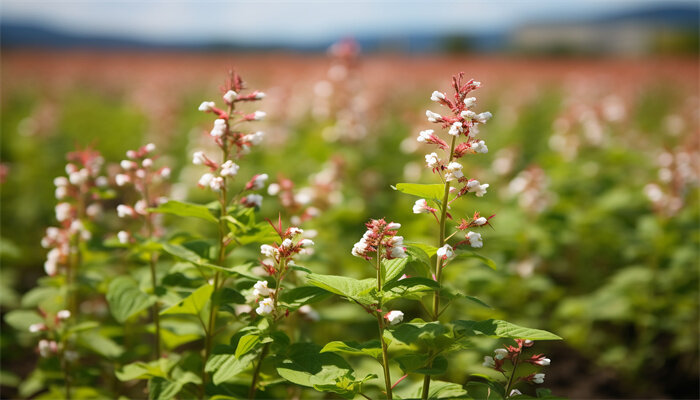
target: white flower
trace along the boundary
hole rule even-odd
[[[261,143],[264,137],[264,132],[260,131],[251,134],[245,135],[243,139],[253,145],[257,145]]]
[[[265,174],[259,174],[254,176],[251,182],[251,185],[250,190],[258,190],[263,188],[265,184],[269,177],[268,174],[263,173]]]
[[[434,91],[432,94],[430,99],[435,102],[440,102],[441,100],[445,100],[445,94],[441,92],[437,91]]]
[[[498,348],[494,350],[495,356],[493,357],[497,360],[501,360],[505,358],[508,354],[508,350],[507,350],[504,348]]]
[[[117,174],[115,177],[115,179],[117,186],[123,186],[129,182],[130,182],[130,178],[129,175],[123,174]]]
[[[425,155],[425,159],[426,163],[429,168],[434,168],[438,167],[441,161],[438,156],[437,153],[434,152],[429,154]]]
[[[131,217],[135,217],[135,212],[133,208],[123,204],[121,204],[117,206],[117,213],[119,218]]]
[[[234,91],[232,90],[228,90],[223,96],[224,101],[230,104],[231,103],[237,98],[238,94]]]
[[[470,247],[479,248],[483,247],[483,244],[481,234],[470,231],[465,236],[467,240],[469,240]]]
[[[544,382],[545,374],[543,373],[538,373],[534,375],[532,381],[537,384],[541,384]]]
[[[60,310],[56,315],[57,318],[61,320],[64,320],[70,318],[71,314],[72,313],[68,310]]]
[[[239,166],[232,161],[228,160],[222,164],[221,167],[221,173],[220,171],[221,176],[235,176],[239,170]]]
[[[147,213],[148,205],[145,200],[142,199],[137,201],[134,206],[134,210],[139,214],[146,215]]]
[[[55,347],[55,343],[47,340],[43,339],[39,341],[38,346],[39,353],[41,356],[46,358],[50,356],[52,352],[52,348]],[[52,343],[53,343],[54,346],[52,346]]]
[[[479,114],[478,114],[475,119],[480,123],[483,124],[487,122],[492,116],[493,115],[489,112],[484,112]]]
[[[437,256],[442,259],[446,261],[448,261],[454,258],[455,254],[453,248],[448,244],[446,244],[438,249],[437,250]]]
[[[367,248],[367,244],[364,240],[364,239],[354,244],[353,248],[351,252],[352,255],[358,257],[364,257],[364,253],[366,252]]]
[[[60,187],[67,186],[69,183],[68,179],[65,177],[61,176],[54,178],[53,182],[56,187]]]
[[[210,188],[214,191],[217,192],[221,191],[225,184],[224,178],[220,177],[213,177],[209,183]]]
[[[263,92],[256,92],[255,95],[255,99],[261,99],[265,98],[266,94]]]
[[[108,186],[109,182],[106,176],[98,176],[95,180],[95,184],[99,187],[104,187]]]
[[[198,108],[199,111],[207,112],[210,111],[215,107],[215,103],[211,101],[203,101]]]
[[[413,213],[417,214],[424,213],[430,213],[430,210],[428,206],[427,201],[426,199],[418,199],[414,204],[413,209]]]
[[[484,358],[484,362],[481,364],[485,367],[490,368],[495,368],[495,361],[493,357],[489,356],[485,356]]]
[[[403,258],[407,257],[407,255],[404,247],[400,247],[399,246],[395,247],[392,247],[390,251],[389,256],[391,258]]]
[[[242,201],[242,203],[249,207],[256,207],[260,208],[262,204],[263,198],[261,195],[257,194],[250,194],[245,197]]]
[[[128,170],[133,169],[138,167],[138,166],[135,162],[128,160],[122,160],[120,163],[121,168],[125,170]]]
[[[43,323],[34,323],[36,324],[31,324],[29,327],[29,332],[34,333],[38,332],[46,328],[45,324]]]
[[[221,137],[225,135],[227,131],[227,121],[224,119],[219,118],[221,119],[216,119],[214,122],[214,126],[210,133],[211,137]]]
[[[261,120],[266,117],[266,113],[262,111],[255,111],[253,115],[253,119],[257,121]]]
[[[472,180],[467,183],[467,186],[468,192],[474,192],[477,197],[483,197],[483,195],[487,193],[487,189],[489,186],[489,184],[482,184],[477,180]]]
[[[302,248],[308,248],[314,246],[314,242],[312,240],[308,239],[304,239],[300,241],[299,244]]]
[[[152,143],[149,143],[144,147],[147,153],[148,151],[149,153],[155,151],[156,147],[156,145]]]
[[[64,186],[60,186],[62,187],[57,187],[55,190],[55,195],[56,199],[60,200],[66,197],[68,193],[67,190],[68,189]]]
[[[440,114],[438,114],[429,110],[426,110],[426,118],[427,116],[429,122],[440,122],[444,119],[443,118]]]
[[[274,300],[271,298],[266,298],[260,302],[258,307],[256,309],[256,313],[259,315],[267,315],[271,313],[272,313],[273,309]]]
[[[388,224],[387,223],[386,230],[396,230],[400,229],[401,225],[401,224],[393,222],[392,222]]]
[[[206,173],[202,175],[199,180],[198,183],[199,186],[204,187],[208,186],[213,179],[214,179],[214,175],[210,173]]]
[[[463,167],[460,163],[456,162],[452,162],[447,165],[447,171],[445,175],[445,179],[446,181],[450,181],[454,179],[458,179],[464,176],[462,172]]]
[[[461,134],[463,130],[462,128],[463,124],[461,122],[457,121],[452,124],[448,132],[450,135],[455,136],[459,136],[460,132]]]
[[[193,164],[197,165],[201,165],[205,163],[206,161],[206,157],[202,151],[198,151],[193,154]]]
[[[254,286],[253,295],[256,297],[261,297],[259,296],[265,297],[269,296],[269,295],[274,292],[268,286],[268,282],[266,281],[257,281],[255,285]]]
[[[534,363],[542,366],[548,366],[551,364],[551,360],[549,358],[543,357],[536,361]]]
[[[431,135],[435,134],[434,133],[434,130],[424,130],[419,133],[419,138],[418,136],[417,141],[423,143],[427,142],[431,139]]]
[[[85,182],[89,176],[89,172],[85,169],[81,169],[81,170],[73,172],[69,174],[69,180],[71,184],[75,185],[79,185]]]
[[[144,168],[148,168],[152,166],[153,164],[153,160],[149,158],[147,158],[142,161],[142,165]]]
[[[479,141],[471,144],[471,149],[476,153],[481,153],[483,154],[488,153],[488,148],[483,140]]]
[[[137,157],[137,155],[136,151],[132,150],[128,150],[126,153],[127,158],[129,158],[133,159]]]
[[[518,389],[514,389],[510,392],[509,397],[517,396],[518,395],[522,395],[522,391],[521,393]]]
[[[135,173],[135,175],[139,178],[144,179],[146,177],[146,173],[145,170],[141,169],[138,169]]]
[[[468,121],[472,120],[476,118],[476,113],[472,111],[468,110],[466,110],[461,112],[461,117]]]
[[[487,218],[483,217],[480,217],[476,219],[472,222],[476,225],[479,226],[485,225],[488,221]]]
[[[268,190],[267,190],[269,195],[273,196],[278,194],[280,190],[280,185],[276,183],[273,183],[268,186]]]
[[[121,230],[123,231],[119,231],[117,235],[118,239],[121,244],[128,244],[130,239],[130,236],[128,232]]]
[[[304,232],[305,231],[300,228],[296,227],[290,227],[289,230],[289,234],[294,237],[295,236],[303,234]],[[271,184],[270,186],[272,186]]]
[[[288,249],[289,249],[294,246],[292,240],[287,238],[282,241],[281,247]]]
[[[464,98],[464,103],[467,108],[470,108],[475,105],[476,101],[476,98],[474,97]]]
[[[72,207],[69,203],[58,203],[55,207],[55,209],[56,219],[60,222],[64,221],[70,218],[71,217]]]
[[[269,258],[275,258],[278,254],[279,256],[279,250],[276,248],[270,245],[265,244],[260,247],[262,255]]]
[[[170,178],[171,173],[171,169],[168,167],[163,167],[160,171],[160,175],[161,177],[166,179]]]
[[[395,325],[403,321],[404,313],[400,311],[396,310],[391,310],[393,311],[388,312],[385,316],[390,325]]]

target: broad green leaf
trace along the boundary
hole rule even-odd
[[[210,299],[214,289],[212,285],[206,283],[197,289],[188,296],[176,304],[164,310],[159,314],[163,315],[174,314],[197,315],[205,308]]]
[[[321,301],[331,296],[331,293],[317,286],[300,286],[302,287],[297,287],[290,290],[283,291],[280,296],[281,303],[291,311],[295,310],[306,304],[309,304]]]
[[[469,296],[459,292],[452,290],[443,288],[441,291],[441,295],[447,298],[452,300],[456,299],[460,299],[462,298],[468,300],[477,304],[483,307],[492,308],[492,307],[483,301],[473,296]]]
[[[494,261],[486,257],[469,250],[456,250],[456,258],[474,258],[478,259],[484,263],[485,265],[494,270],[498,269]]]
[[[425,322],[419,319],[416,319],[410,322],[400,324],[394,327],[390,327],[384,331],[384,338],[393,342],[413,349],[426,351],[430,350],[435,351],[441,351],[447,348],[455,342],[454,336],[450,327],[437,322]]]
[[[433,359],[431,364],[427,353],[418,354],[416,353],[409,353],[411,354],[406,354],[395,357],[396,360],[404,373],[415,373],[425,375],[440,375],[446,372],[448,363],[446,358],[442,356],[438,356]]]
[[[441,201],[444,196],[445,186],[444,184],[425,184],[403,183],[397,183],[394,188],[394,189],[406,194],[428,199],[439,201]]]
[[[259,335],[253,334],[243,336],[239,341],[235,353],[235,357],[240,359],[243,355],[255,349],[260,343],[260,339]]]
[[[475,399],[494,400],[502,400],[505,398],[504,393],[505,389],[497,383],[489,381],[485,382],[481,381],[469,381],[466,386],[467,391],[470,396]]]
[[[330,342],[323,347],[320,352],[323,353],[327,352],[340,353],[354,355],[368,355],[376,359],[380,358],[382,353],[380,341],[376,340],[364,343],[336,341]]]
[[[382,260],[381,267],[381,275],[383,284],[385,285],[401,275],[409,261],[409,257],[400,258],[389,260]]]
[[[7,313],[4,318],[6,323],[15,329],[19,331],[23,331],[28,332],[29,326],[33,324],[45,322],[43,318],[35,311],[31,310],[14,310]]]
[[[411,242],[406,242],[405,244],[407,248],[412,249],[410,248],[414,248],[423,251],[429,258],[434,256],[437,252],[438,248],[434,246],[428,245],[423,243]],[[428,265],[430,266],[431,264],[428,260]]]
[[[79,346],[87,348],[98,354],[110,359],[118,358],[120,356],[124,353],[124,348],[108,337],[96,330],[91,330],[89,331],[82,331],[77,334]]]
[[[216,354],[210,357],[210,359],[206,364],[207,371],[215,371],[211,378],[216,385],[225,382],[238,375],[246,369],[258,356],[258,351],[254,351],[245,354],[240,358],[236,358],[234,354]]]
[[[483,335],[495,337],[517,339],[542,340],[561,340],[562,338],[549,332],[542,330],[522,327],[505,321],[489,319],[482,321],[471,321],[461,320],[454,322],[456,331],[460,334],[470,336]]]
[[[354,380],[351,367],[343,358],[336,354],[332,353],[320,353],[321,347],[312,343],[297,343],[290,346],[287,356],[279,359],[276,364],[277,372],[285,379],[291,382],[302,386],[313,387],[320,385],[330,385],[337,388],[337,383],[344,379]]]
[[[140,361],[131,363],[124,366],[120,369],[115,371],[116,377],[121,381],[126,381],[140,379],[148,379],[154,377],[167,377],[170,371],[176,364],[179,358],[175,357],[176,358],[163,358],[146,363]]]
[[[406,251],[409,255],[413,261],[419,262],[430,268],[434,265],[429,261],[431,256],[427,253],[425,248],[432,247],[423,244],[405,243]]]
[[[111,312],[114,317],[118,322],[122,323],[132,316],[150,307],[156,299],[147,295],[140,290],[138,282],[129,276],[121,276],[116,278],[110,283],[106,294],[106,298]]]
[[[167,400],[171,399],[177,395],[182,388],[183,384],[177,381],[174,381],[160,377],[155,377],[150,379],[148,385],[149,396],[149,400]]]
[[[161,338],[166,348],[173,349],[181,345],[200,339],[204,334],[203,328],[198,321],[194,321],[184,316],[179,317],[171,315],[161,320]]]
[[[377,301],[370,293],[376,286],[376,280],[371,278],[360,280],[342,276],[314,274],[309,274],[306,279],[313,285],[319,287],[332,293],[352,299],[362,304],[368,305]]]
[[[438,283],[431,279],[419,277],[411,277],[392,282],[385,286],[383,300],[388,301],[399,298],[414,300],[419,300],[428,293],[438,290],[440,286]]]
[[[218,221],[207,207],[202,205],[177,201],[173,200],[170,200],[165,203],[160,205],[156,208],[149,209],[151,212],[173,214],[178,216],[199,218],[214,223],[218,223]]]
[[[25,294],[23,296],[21,300],[21,306],[25,308],[35,308],[39,306],[43,303],[47,301],[52,302],[56,301],[60,295],[60,291],[57,287],[49,286],[40,286],[30,290]]]
[[[178,244],[168,243],[163,243],[163,250],[172,255],[183,260],[188,261],[196,265],[221,271],[230,272],[228,269],[212,264],[207,260],[199,255],[195,252],[183,246]]]

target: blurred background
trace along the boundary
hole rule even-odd
[[[699,398],[699,266],[700,88],[698,63],[700,6],[697,1],[611,1],[387,2],[122,2],[4,1],[1,5],[1,136],[0,163],[1,237],[0,308],[3,314],[22,306],[21,297],[42,277],[45,252],[38,246],[47,226],[54,224],[53,177],[62,174],[66,151],[90,145],[102,152],[108,163],[119,163],[126,151],[151,141],[157,145],[174,171],[171,198],[207,202],[212,196],[195,188],[200,171],[190,166],[192,152],[206,147],[209,118],[196,110],[202,100],[220,100],[220,87],[233,67],[251,87],[268,93],[259,108],[267,113],[264,144],[252,152],[242,168],[248,173],[269,173],[273,182],[294,182],[295,202],[280,202],[276,196],[265,196],[262,215],[309,218],[301,226],[318,230],[316,254],[305,263],[311,270],[362,277],[372,273],[349,252],[368,218],[382,217],[402,223],[406,240],[434,241],[435,227],[430,218],[411,214],[412,199],[390,189],[397,182],[434,183],[416,138],[419,131],[431,128],[424,117],[433,90],[448,91],[452,75],[461,71],[482,83],[477,111],[491,111],[495,117],[480,130],[490,150],[486,156],[465,159],[466,173],[490,184],[488,196],[453,204],[456,215],[495,214],[494,230],[485,231],[482,254],[496,261],[498,271],[468,260],[449,265],[446,281],[493,306],[493,310],[460,303],[447,318],[498,318],[558,333],[565,341],[538,345],[552,360],[545,383],[557,394],[574,398]],[[372,322],[358,323],[362,315],[327,301],[317,306],[322,318],[307,334],[318,342],[373,336]],[[12,398],[34,364],[33,343],[2,323],[2,387]],[[462,383],[470,373],[486,373],[480,362],[488,348],[458,355],[447,379]],[[106,222],[105,237],[120,229],[114,215]],[[421,317],[420,308],[406,304],[408,317]],[[199,230],[185,221],[175,228]]]

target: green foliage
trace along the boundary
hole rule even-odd
[[[562,338],[549,332],[542,330],[522,327],[505,321],[489,319],[484,321],[465,321],[461,320],[455,322],[456,331],[464,335],[472,336],[481,335],[504,338],[538,340],[561,340]]]
[[[149,296],[141,291],[137,281],[130,277],[126,276],[122,276],[114,279],[109,285],[107,291],[106,298],[109,304],[111,313],[118,322],[122,323],[132,316],[150,307],[155,301],[154,297]]]
[[[360,304],[369,305],[376,301],[375,297],[372,295],[372,291],[376,289],[376,280],[371,278],[360,280],[341,276],[314,274],[309,274],[306,278],[310,284],[314,285],[327,291],[347,298]]]
[[[218,223],[218,219],[213,215],[210,209],[205,206],[196,204],[170,200],[151,210],[153,212],[169,214],[185,217],[191,217],[215,223]]]

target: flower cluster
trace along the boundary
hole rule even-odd
[[[542,354],[537,354],[533,355],[528,358],[523,358],[523,350],[533,346],[534,342],[531,340],[515,339],[516,346],[509,345],[494,350],[494,356],[484,356],[483,366],[490,368],[502,373],[506,372],[504,368],[506,361],[509,361],[514,371],[519,363],[528,363],[537,366],[550,366],[551,360]],[[530,374],[526,376],[519,377],[518,381],[530,382],[540,384],[544,382],[545,374],[540,372]],[[515,394],[520,394],[518,390]]]
[[[41,241],[42,247],[49,249],[44,267],[46,273],[50,276],[56,275],[61,267],[67,267],[78,241],[91,239],[91,233],[87,228],[85,222],[98,218],[102,213],[102,207],[99,201],[99,189],[104,188],[108,185],[108,179],[100,174],[104,160],[98,151],[91,150],[90,148],[69,153],[67,157],[69,161],[65,168],[67,176],[60,176],[54,179],[56,198],[61,201],[55,206],[55,214],[60,226],[47,228],[45,237]]]
[[[72,316],[69,310],[60,310],[54,315],[50,315],[40,308],[39,312],[44,318],[46,322],[31,324],[28,329],[30,333],[45,333],[52,337],[51,339],[41,339],[38,343],[37,350],[41,357],[47,358],[57,354],[62,350],[62,345],[56,342],[55,337],[58,329],[61,328],[63,322]]]
[[[669,217],[675,215],[682,210],[687,200],[688,193],[692,193],[691,188],[697,187],[700,182],[700,152],[696,138],[672,151],[664,151],[657,157],[656,162],[659,168],[658,177],[659,182],[649,183],[644,188],[644,193],[651,202],[656,213]]]
[[[275,319],[279,316],[276,312],[279,291],[281,290],[281,284],[289,271],[290,267],[294,265],[293,258],[298,254],[308,253],[315,244],[312,240],[304,237],[304,231],[297,227],[290,227],[285,230],[282,227],[281,220],[279,220],[277,225],[271,224],[279,236],[281,243],[265,244],[260,247],[260,252],[263,257],[261,264],[265,271],[276,283],[277,289],[272,289],[268,287],[268,281],[262,279],[256,283],[253,288],[253,295],[258,305],[255,311],[259,315],[272,315]]]
[[[437,151],[425,155],[426,166],[439,176],[449,186],[449,193],[453,195],[451,199],[446,196],[447,202],[446,207],[458,198],[470,193],[482,198],[487,192],[489,184],[482,183],[478,180],[465,176],[462,164],[457,160],[468,154],[483,154],[489,152],[484,140],[477,139],[479,125],[485,124],[492,116],[489,112],[476,113],[472,109],[476,103],[476,97],[467,97],[472,91],[480,87],[482,83],[472,80],[462,83],[463,74],[453,77],[453,86],[455,93],[452,100],[444,93],[435,90],[431,96],[431,100],[449,109],[449,115],[442,115],[429,110],[426,113],[428,121],[439,125],[443,130],[447,130],[450,143],[438,136],[433,129],[421,131],[417,139],[421,143],[437,147]],[[412,208],[415,214],[430,213],[439,221],[437,214],[438,210],[428,199],[418,199]],[[473,247],[483,247],[480,233],[465,231],[465,240],[457,244],[468,244]],[[460,225],[470,228],[477,228],[488,224],[488,219],[476,217],[472,220]],[[438,250],[438,256],[447,261],[453,257],[453,248],[447,244]],[[446,217],[452,217],[447,212]]]
[[[388,259],[403,258],[407,256],[406,249],[403,245],[403,236],[397,236],[397,232],[401,225],[394,222],[387,223],[384,219],[375,220],[374,219],[366,223],[367,230],[360,241],[355,244],[351,252],[353,256],[360,257],[371,261],[373,252],[377,257]]]
[[[239,166],[234,160],[249,152],[252,146],[260,144],[265,134],[261,131],[251,132],[243,131],[238,126],[243,123],[251,121],[260,121],[266,116],[266,112],[258,111],[251,113],[245,113],[234,109],[238,103],[256,101],[265,98],[265,93],[258,91],[254,91],[248,94],[242,94],[244,83],[238,74],[232,73],[226,84],[223,100],[226,105],[226,111],[217,107],[214,101],[206,101],[201,103],[198,110],[215,115],[214,125],[210,133],[216,145],[222,150],[223,158],[220,162],[214,160],[201,151],[194,152],[192,160],[193,164],[206,166],[210,171],[202,175],[198,182],[198,186],[203,188],[208,187],[215,192],[223,193],[225,199],[227,179],[232,179],[238,174]],[[268,178],[267,174],[257,174],[245,186],[246,191],[262,190]],[[262,195],[251,193],[241,199],[240,203],[247,207],[260,207],[262,203]]]
[[[131,184],[140,195],[140,199],[132,206],[120,204],[116,208],[119,218],[144,218],[148,236],[160,234],[160,229],[155,217],[159,215],[151,213],[149,209],[167,201],[166,197],[156,195],[159,184],[170,177],[171,170],[168,166],[158,167],[154,165],[158,157],[155,153],[156,147],[152,142],[135,150],[126,151],[127,158],[120,162],[121,172],[115,176],[116,185],[121,187]],[[129,244],[133,238],[128,231],[120,231],[117,236],[121,244]]]

